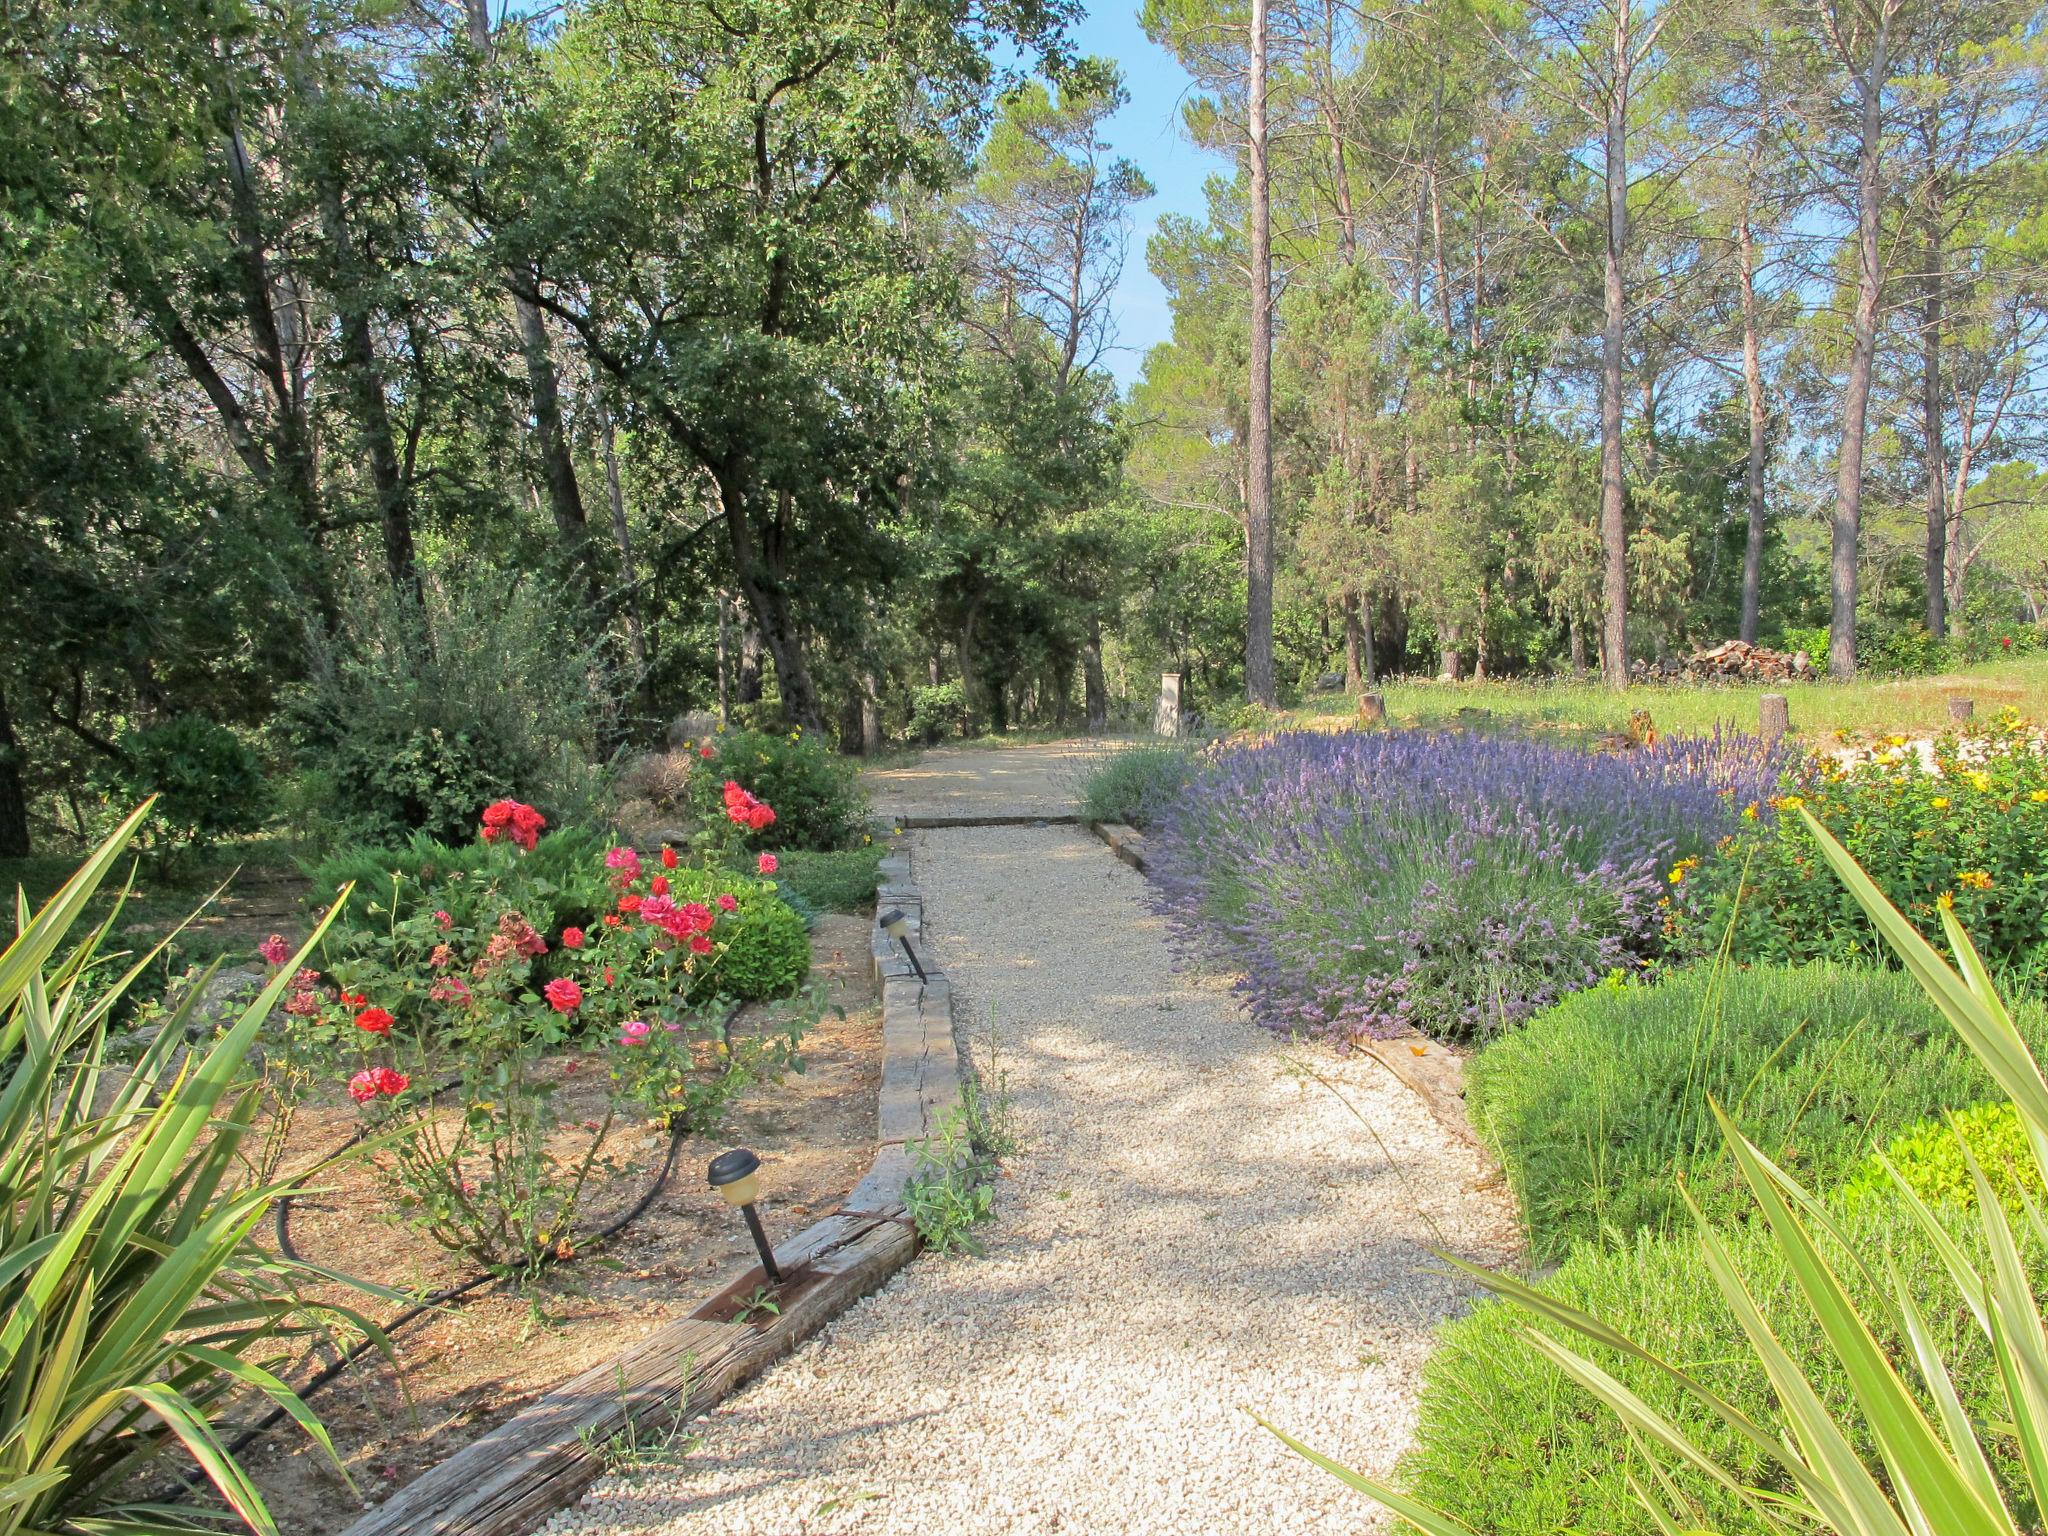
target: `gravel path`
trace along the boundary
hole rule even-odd
[[[1015,746],[935,749],[922,754],[913,762],[892,768],[869,770],[863,777],[875,811],[881,815],[1006,816],[1055,816],[1072,813],[1076,786],[1091,760],[1115,748],[1114,740],[1099,738]]]
[[[1252,1029],[1222,986],[1176,975],[1137,876],[1082,829],[1017,827],[930,831],[912,840],[914,869],[927,897],[927,934],[955,981],[960,1029],[985,1067],[991,1014],[1023,1149],[1007,1163],[983,1259],[922,1259],[700,1425],[703,1441],[681,1464],[606,1479],[550,1533],[922,1536],[1057,1532],[1171,1536],[1343,1532],[1377,1529],[1369,1504],[1288,1453],[1245,1414],[1251,1408],[1355,1466],[1387,1472],[1411,1430],[1413,1386],[1435,1322],[1462,1303],[1461,1288],[1427,1272],[1430,1245],[1501,1259],[1511,1227],[1504,1197],[1476,1189],[1481,1166],[1374,1064],[1289,1049]]]

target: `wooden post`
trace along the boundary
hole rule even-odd
[[[1383,695],[1376,692],[1360,693],[1357,709],[1359,724],[1370,724],[1383,722],[1387,716]]]
[[[1179,737],[1182,733],[1181,674],[1174,672],[1161,673],[1160,689],[1155,711],[1155,734],[1165,737]]]
[[[1967,697],[1951,695],[1946,699],[1948,714],[1951,722],[1961,723],[1972,718],[1974,713],[1974,701]]]
[[[1777,744],[1789,731],[1789,705],[1786,695],[1775,693],[1766,693],[1760,697],[1760,733],[1767,744]]]

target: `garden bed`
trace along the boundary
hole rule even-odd
[[[803,1041],[804,1071],[743,1095],[719,1137],[685,1139],[669,1184],[652,1205],[609,1244],[550,1270],[530,1300],[511,1287],[492,1285],[411,1324],[394,1338],[397,1368],[375,1357],[361,1362],[312,1399],[358,1485],[354,1498],[314,1447],[286,1428],[246,1460],[284,1530],[326,1536],[555,1387],[664,1324],[687,1316],[719,1279],[749,1262],[752,1251],[742,1224],[704,1187],[704,1164],[727,1145],[747,1145],[764,1158],[764,1217],[779,1240],[832,1210],[866,1172],[874,1154],[876,1092],[881,1072],[881,1035],[865,919],[828,915],[814,932],[815,978],[826,985],[827,1013]],[[382,1215],[383,1189],[370,1168],[344,1166],[297,1206],[292,1221],[293,1241],[308,1259],[390,1286],[428,1292],[466,1277],[464,1262]],[[632,1205],[660,1172],[668,1141],[651,1127],[615,1127],[607,1149],[619,1165],[586,1203],[585,1226],[595,1231]],[[346,1104],[302,1108],[293,1132],[288,1167],[340,1141],[356,1122]],[[568,1051],[550,1063],[567,1124],[604,1113],[601,1074],[566,1071],[579,1054]],[[764,1026],[779,1005],[752,1005],[735,1023],[736,1032]],[[373,1300],[366,1310],[383,1317],[397,1308]]]

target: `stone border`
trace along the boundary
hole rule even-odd
[[[344,1536],[525,1536],[576,1499],[605,1472],[605,1446],[635,1422],[665,1426],[700,1416],[901,1269],[921,1246],[901,1196],[916,1163],[911,1144],[933,1133],[960,1099],[961,1072],[951,1021],[951,985],[923,945],[923,899],[904,851],[883,858],[877,910],[901,909],[926,977],[924,982],[877,921],[871,931],[871,953],[881,996],[884,1044],[876,1155],[867,1174],[834,1212],[776,1247],[781,1312],[756,1323],[733,1321],[741,1304],[765,1279],[759,1265],[750,1266],[694,1309],[613,1358],[585,1371],[431,1469],[350,1526]]]
[[[1471,1125],[1464,1103],[1463,1056],[1411,1029],[1390,1040],[1361,1042],[1360,1049],[1375,1059],[1406,1087],[1418,1096],[1441,1125],[1465,1143],[1485,1153],[1486,1149]],[[1147,870],[1145,834],[1123,823],[1088,822],[1089,828],[1107,844],[1116,857],[1143,874]]]

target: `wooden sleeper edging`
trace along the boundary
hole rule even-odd
[[[681,1424],[701,1415],[901,1269],[920,1247],[901,1196],[916,1163],[911,1144],[932,1134],[960,1099],[960,1065],[952,1030],[950,984],[922,943],[922,894],[913,882],[907,853],[884,857],[877,911],[903,910],[927,980],[922,984],[894,941],[874,924],[870,948],[883,1002],[883,1073],[878,1097],[877,1152],[869,1171],[834,1212],[775,1248],[776,1265],[787,1277],[777,1292],[780,1313],[751,1322],[729,1320],[765,1278],[757,1264],[734,1277],[683,1319],[666,1325],[620,1354],[578,1375],[445,1460],[350,1525],[344,1536],[527,1536],[604,1474],[606,1445],[628,1428]]]

